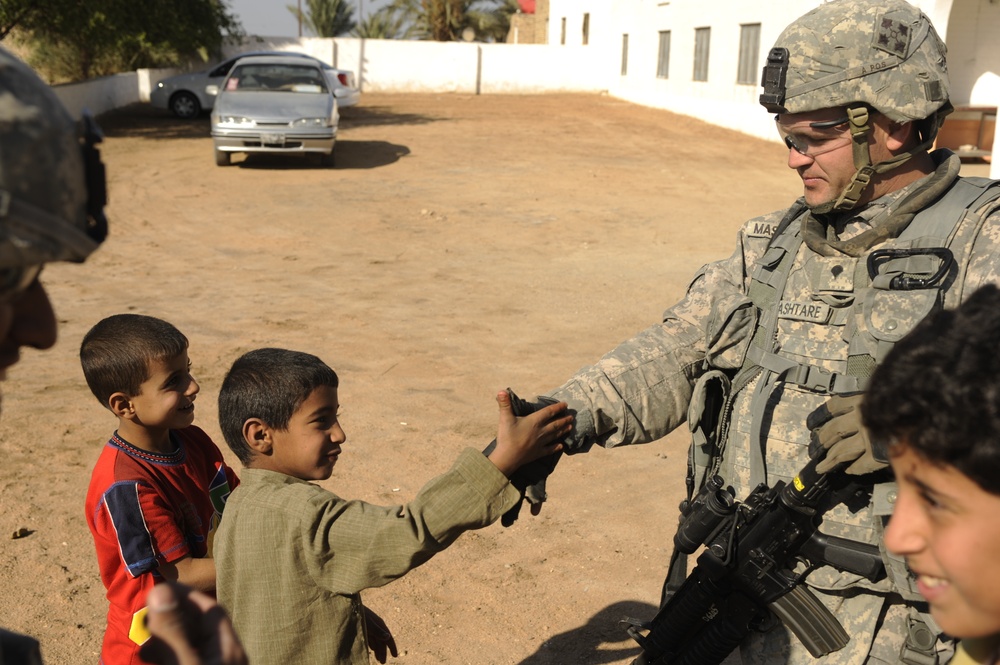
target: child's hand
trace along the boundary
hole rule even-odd
[[[384,664],[387,660],[387,655],[391,654],[394,658],[398,656],[397,648],[393,636],[381,617],[368,608],[364,607],[368,645],[378,662]]]
[[[144,661],[161,665],[247,665],[248,661],[245,653],[228,616],[216,600],[205,594],[174,582],[164,582],[153,587],[147,597],[147,624],[151,637],[142,647],[140,653]]]
[[[573,419],[571,415],[565,415],[567,404],[562,402],[545,407],[534,413],[520,418],[513,415],[509,393],[505,390],[498,392],[496,398],[500,409],[496,448],[489,454],[489,458],[499,470],[509,477],[522,465],[545,456],[561,451],[563,447],[560,441],[571,431]]]

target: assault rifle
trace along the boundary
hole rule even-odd
[[[886,574],[877,547],[818,533],[822,511],[838,502],[844,488],[832,488],[832,476],[844,477],[838,470],[825,474],[816,474],[814,459],[788,485],[780,481],[771,488],[762,483],[741,503],[735,500],[732,489],[723,489],[723,478],[713,475],[690,503],[682,504],[682,521],[674,540],[674,548],[686,555],[705,545],[695,568],[674,594],[667,596],[655,617],[648,623],[629,618],[624,619],[629,634],[644,651],[631,665],[717,665],[733,652],[752,630],[767,630],[778,617],[817,658],[844,647],[850,639],[840,623],[801,581],[815,565],[829,564],[876,581]],[[792,570],[799,561],[809,566],[799,575]]]

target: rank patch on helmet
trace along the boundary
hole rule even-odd
[[[911,31],[909,26],[899,21],[881,15],[877,20],[877,29],[875,33],[873,46],[878,49],[902,58],[906,58]]]

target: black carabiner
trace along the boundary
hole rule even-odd
[[[913,290],[930,288],[935,286],[944,278],[954,261],[953,254],[950,249],[942,247],[933,247],[931,248],[914,248],[904,249],[900,248],[875,250],[868,256],[867,265],[869,279],[873,280],[879,273],[879,269],[886,263],[894,259],[925,255],[937,257],[941,262],[940,268],[932,275],[928,277],[909,277],[901,274],[890,279],[889,290]]]

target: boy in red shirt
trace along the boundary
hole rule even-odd
[[[102,580],[109,600],[108,621],[100,657],[103,665],[130,665],[141,662],[138,647],[149,638],[145,623],[147,593],[157,581],[176,580],[200,590],[214,592],[216,575],[211,543],[230,492],[239,481],[224,461],[221,452],[204,431],[192,425],[198,385],[190,373],[187,338],[170,323],[148,316],[121,313],[102,320],[85,335],[80,352],[85,377],[96,398],[117,417],[120,423],[95,464],[86,500],[86,518],[93,536]]]

